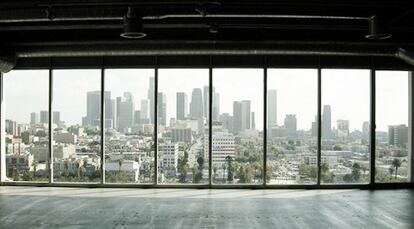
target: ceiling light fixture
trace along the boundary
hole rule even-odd
[[[214,34],[217,33],[218,33],[218,26],[214,24],[215,25],[211,25],[209,29],[209,32]]]
[[[141,20],[141,18],[136,16],[135,12],[132,7],[128,7],[128,10],[123,19],[124,21],[124,26],[123,33],[120,34],[121,37],[131,39],[137,39],[145,37],[147,34],[143,32],[143,26]]]
[[[374,16],[369,19],[369,24],[368,33],[365,37],[368,39],[375,40],[382,40],[390,38],[393,35],[388,32],[387,33],[387,28],[383,21],[379,19],[379,17],[378,16]]]

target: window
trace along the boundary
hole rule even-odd
[[[370,97],[370,70],[322,69],[322,124],[321,173],[321,183],[369,183],[369,160],[370,156],[369,143]]]
[[[208,152],[208,121],[209,73],[209,69],[159,69],[158,78],[158,106],[157,104],[158,116],[158,183],[182,183],[197,184],[208,183],[209,156]]]
[[[53,157],[54,179],[57,182],[100,182],[100,156],[101,152],[100,125],[101,106],[100,99],[101,93],[100,88],[101,70],[53,70],[53,121],[56,125],[53,129]]]
[[[48,110],[48,85],[49,72],[46,70],[15,70],[3,75],[3,82],[4,110],[5,118],[4,125],[5,140],[4,142],[7,172],[5,181],[20,181],[43,182],[48,182],[49,172],[48,168],[49,164],[49,151],[48,146],[49,138],[48,127],[49,123]]]
[[[316,69],[268,69],[267,114],[267,174],[268,184],[315,184],[317,181],[317,140],[318,128],[316,116],[317,114],[317,78],[318,74]]]
[[[263,181],[263,93],[263,69],[213,69],[213,88],[214,94],[212,108],[213,115],[212,132],[212,156],[213,182],[217,184],[261,184]]]
[[[407,182],[408,173],[410,173],[409,160],[411,153],[408,143],[409,131],[411,127],[409,121],[409,73],[404,71],[377,71],[376,74],[376,174],[375,178],[377,183],[402,182]]]
[[[105,175],[106,183],[154,183],[154,178],[154,110],[150,108],[154,106],[154,69],[109,69],[105,71]]]

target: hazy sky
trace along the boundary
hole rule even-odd
[[[297,128],[300,130],[307,130],[311,129],[311,124],[315,119],[315,115],[317,115],[317,69],[268,69],[268,90],[277,90],[277,121],[278,125],[283,125],[286,114],[296,114],[297,122]]]
[[[336,126],[336,119],[345,119],[350,120],[350,130],[361,129],[363,121],[369,121],[369,70],[352,70],[330,69],[322,71],[322,104],[331,104],[332,114],[332,126]],[[316,69],[269,69],[268,76],[268,89],[277,89],[278,99],[278,124],[282,125],[286,114],[297,114],[299,129],[309,129],[316,113]],[[30,123],[30,112],[37,112],[48,109],[48,70],[15,70],[4,75],[4,105],[6,118],[15,120],[21,123]],[[232,114],[233,102],[237,100],[251,100],[251,111],[255,112],[257,129],[262,129],[263,115],[263,69],[213,69],[213,81],[216,92],[220,93],[220,112]],[[86,115],[86,92],[100,89],[100,70],[54,70],[54,94],[53,105],[54,109],[61,112],[61,119],[69,124],[80,124],[82,117]],[[408,73],[403,71],[378,71],[377,76],[377,130],[387,131],[389,125],[408,123]],[[176,92],[186,92],[190,103],[192,89],[208,85],[208,69],[159,69],[159,91],[167,94],[167,121],[176,114]],[[154,76],[154,69],[107,69],[106,74],[106,90],[112,91],[112,97],[121,96],[124,91],[133,92],[136,110],[140,108],[140,99],[147,99],[147,92],[149,85],[149,77]]]
[[[169,125],[170,118],[176,118],[176,92],[185,92],[187,96],[188,108],[188,112],[190,112],[190,105],[192,92],[194,88],[199,88],[203,91],[203,86],[208,86],[209,82],[209,69],[158,69],[158,91],[163,93],[166,95],[167,109],[167,125]]]

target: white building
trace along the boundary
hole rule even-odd
[[[160,142],[158,149],[159,160],[160,166],[164,169],[177,170],[178,158],[179,147],[177,143],[171,143],[170,141],[166,141],[164,142]]]
[[[133,160],[121,160],[121,162],[118,160],[107,160],[105,163],[105,168],[106,172],[116,172],[121,171],[126,173],[133,178],[135,182],[139,182],[139,173],[140,167],[139,163]]]

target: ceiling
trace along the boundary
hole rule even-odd
[[[243,1],[228,0],[206,1],[150,0],[132,1],[110,0],[92,0],[88,1],[62,0],[34,1],[22,0],[16,1],[2,0],[0,4],[0,43],[4,50],[34,53],[36,48],[53,46],[57,50],[68,46],[111,45],[151,45],[155,47],[163,44],[167,50],[169,44],[185,46],[190,43],[193,48],[208,44],[208,48],[220,43],[222,48],[236,44],[243,48],[268,43],[270,48],[273,42],[280,46],[284,44],[322,46],[326,44],[335,45],[358,44],[363,48],[369,45],[373,50],[378,47],[411,48],[414,44],[414,4],[412,0],[378,1],[349,0],[339,1],[326,0],[280,1],[249,0]],[[143,28],[147,36],[138,40],[132,40],[119,37],[123,30],[123,17],[129,7],[133,8],[142,19]],[[369,19],[373,16],[378,17],[392,35],[390,39],[378,41],[366,39]]]

